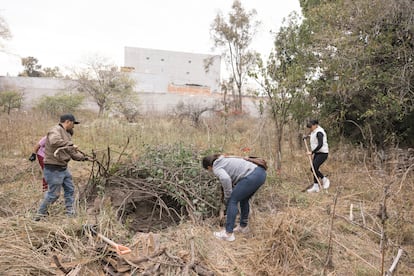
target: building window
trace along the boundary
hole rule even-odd
[[[164,60],[164,58],[161,58],[162,63]]]
[[[188,59],[188,63],[191,63],[193,61],[189,60]]]
[[[147,57],[146,56],[146,60],[149,60],[151,58]]]

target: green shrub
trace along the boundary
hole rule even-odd
[[[57,94],[53,96],[44,96],[41,98],[36,106],[37,109],[50,115],[55,116],[64,113],[72,113],[76,111],[82,103],[85,97],[84,95],[80,94],[68,94],[60,93],[62,94]]]
[[[23,93],[15,91],[2,91],[4,92],[0,92],[0,107],[3,107],[3,111],[7,113],[8,114],[10,114],[11,109],[15,108],[20,109],[22,104],[23,98]]]

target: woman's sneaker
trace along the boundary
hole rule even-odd
[[[235,240],[235,237],[233,233],[229,234],[227,234],[225,230],[223,230],[219,232],[215,232],[213,233],[216,238],[226,241],[230,241],[230,242]]]
[[[307,190],[308,193],[312,193],[317,192],[315,193],[319,192],[319,187],[318,183],[314,183],[313,187]]]
[[[249,232],[250,230],[248,226],[243,227],[239,225],[237,225],[234,229],[233,231],[237,233],[241,233],[245,234]]]
[[[330,185],[330,181],[327,177],[323,177],[325,178],[322,178],[323,187],[324,189],[328,189]]]

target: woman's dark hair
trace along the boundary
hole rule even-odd
[[[221,154],[215,154],[207,156],[202,159],[202,165],[204,169],[208,169],[209,165],[210,166],[212,167],[214,162],[220,155]]]
[[[310,120],[307,124],[307,128],[311,128],[314,124],[315,125],[319,124],[318,120],[314,119]]]

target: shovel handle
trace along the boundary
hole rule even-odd
[[[313,165],[312,157],[311,156],[307,154],[308,156],[309,161],[311,166],[311,169],[313,174],[316,179],[320,189],[322,189],[322,184],[321,184],[319,179],[317,175],[316,174],[315,169]],[[309,152],[309,149],[306,141],[304,138],[305,148],[306,146],[306,151]]]
[[[115,248],[118,254],[122,255],[127,254],[131,252],[131,249],[125,246],[118,244],[106,237],[99,233],[98,232],[97,236],[107,243]]]

